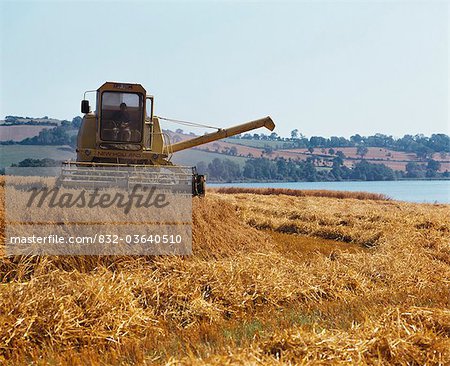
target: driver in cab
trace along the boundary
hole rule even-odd
[[[120,103],[120,110],[115,113],[112,118],[115,124],[114,135],[116,140],[125,141],[130,141],[131,137],[130,122],[131,122],[129,112],[128,112],[126,103]]]

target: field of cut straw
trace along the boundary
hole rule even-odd
[[[450,365],[450,205],[410,204],[370,197],[293,195],[275,191],[268,194],[226,192],[209,194],[205,199],[193,200],[193,255],[188,257],[1,257],[0,265],[0,364],[68,365],[138,365],[169,364],[200,365],[249,364],[256,365],[303,364]],[[2,221],[0,234],[3,247],[5,226]],[[4,203],[2,198],[0,215],[4,218]]]

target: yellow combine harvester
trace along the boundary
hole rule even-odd
[[[267,117],[242,124],[188,140],[175,143],[171,143],[169,135],[162,131],[158,117],[154,115],[154,98],[139,84],[106,82],[98,90],[90,92],[96,92],[96,110],[92,112],[85,92],[85,97],[81,104],[81,111],[84,116],[78,135],[77,144],[77,162],[64,162],[61,179],[64,184],[88,182],[95,181],[90,174],[99,167],[113,172],[115,167],[125,167],[136,173],[130,179],[141,184],[184,184],[178,180],[182,176],[186,177],[186,169],[190,170],[189,177],[192,181],[193,195],[203,195],[205,190],[205,181],[204,176],[197,174],[195,167],[181,167],[166,169],[174,165],[170,160],[173,153],[193,147],[262,127],[265,127],[272,131],[275,126],[271,118]]]

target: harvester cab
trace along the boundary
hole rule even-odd
[[[160,119],[154,115],[154,97],[147,94],[142,85],[138,84],[111,82],[106,82],[99,89],[85,92],[85,96],[81,104],[81,111],[84,115],[77,137],[77,162],[64,162],[61,180],[66,183],[75,182],[79,183],[86,178],[86,170],[90,167],[100,167],[113,169],[120,166],[131,167],[137,171],[144,172],[139,176],[144,176],[148,181],[143,183],[156,182],[144,171],[173,166],[171,159],[173,153],[210,142],[258,128],[263,127],[273,130],[275,126],[271,118],[267,117],[225,129],[219,128],[214,132],[191,139],[175,143],[171,142],[169,134],[161,130]],[[177,167],[180,172],[184,169],[190,169],[193,195],[204,195],[205,189],[205,177],[196,173],[196,168],[188,167]],[[95,92],[96,106],[94,112],[86,97],[87,92]],[[80,178],[80,168],[85,168]],[[178,184],[177,179],[168,179]]]

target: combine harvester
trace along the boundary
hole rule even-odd
[[[271,118],[267,117],[224,129],[218,128],[216,132],[176,143],[171,143],[170,136],[162,131],[159,119],[188,124],[192,126],[209,127],[197,124],[154,116],[154,98],[139,84],[106,82],[98,89],[85,92],[84,99],[81,103],[81,111],[84,115],[77,139],[77,160],[63,162],[60,181],[64,186],[97,185],[104,183],[107,187],[113,182],[128,186],[135,184],[162,186],[170,187],[192,185],[192,195],[205,195],[205,176],[197,174],[196,167],[173,166],[171,159],[173,153],[262,127],[272,130],[276,127]],[[96,109],[93,113],[86,97],[87,92],[96,92]]]

